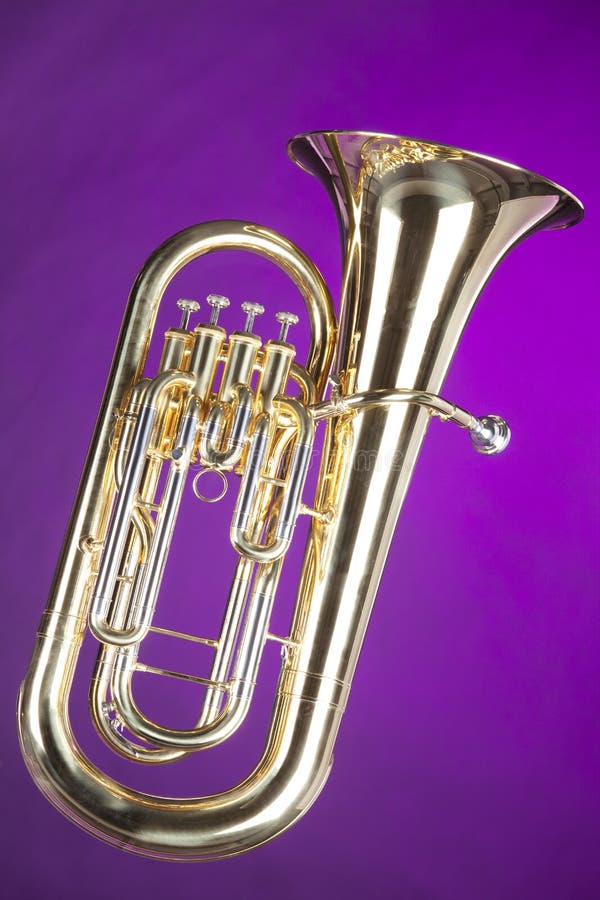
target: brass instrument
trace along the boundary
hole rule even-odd
[[[165,242],[148,260],[133,286],[100,412],[49,599],[19,699],[19,735],[26,764],[41,790],[69,819],[105,841],[138,854],[178,860],[214,859],[240,853],[270,840],[303,815],[322,789],[366,628],[402,502],[432,415],[467,430],[477,451],[492,454],[504,449],[510,436],[506,423],[497,416],[476,417],[438,396],[466,320],[491,271],[512,245],[537,229],[567,227],[582,219],[582,204],[556,184],[513,165],[456,148],[399,137],[357,132],[318,132],[297,137],[288,144],[291,158],[323,183],[337,208],[344,251],[343,291],[338,326],[328,291],[319,271],[294,243],[265,227],[238,221],[210,222],[186,229]],[[213,665],[206,678],[195,678],[205,692],[194,727],[178,731],[148,717],[131,690],[134,672],[152,670],[138,658],[146,636],[156,630],[154,612],[180,501],[187,484],[203,497],[203,473],[241,482],[229,533],[237,560],[218,638],[201,638],[193,628],[180,636],[212,647]],[[174,762],[193,752],[219,744],[237,731],[250,709],[265,641],[278,638],[284,654],[263,755],[245,781],[218,795],[172,799],[134,791],[99,770],[81,751],[69,725],[68,702],[81,644],[89,627],[99,650],[89,693],[93,722],[107,745],[126,759],[152,764]],[[253,324],[263,307],[245,303],[246,327],[228,335],[217,320],[228,299],[209,295],[210,319],[193,326],[198,303],[180,300],[182,322],[167,331],[157,375],[143,377],[158,305],[171,278],[192,259],[221,249],[244,249],[273,261],[293,280],[305,302],[312,342],[304,365],[298,364],[287,334],[296,317],[282,312],[280,339],[262,343]],[[311,520],[290,634],[273,636],[269,624],[281,571],[299,516]],[[325,429],[316,496],[306,498],[305,481],[318,425]]]

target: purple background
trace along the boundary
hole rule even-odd
[[[407,900],[590,899],[600,892],[598,741],[597,427],[591,407],[597,362],[598,187],[596,178],[598,9],[595,4],[418,2],[224,3],[69,2],[5,4],[1,61],[4,195],[3,236],[3,369],[7,424],[2,445],[6,532],[0,547],[5,578],[1,757],[4,786],[3,882],[8,896],[62,898],[221,896],[241,898],[399,897]],[[582,197],[588,216],[575,230],[532,236],[501,264],[475,310],[445,386],[445,395],[468,408],[505,414],[515,435],[509,452],[497,459],[478,458],[458,430],[433,423],[394,541],[326,788],[313,809],[289,833],[245,857],[193,867],[138,859],[98,843],[62,818],[37,792],[20,759],[13,721],[14,698],[29,658],[131,281],[149,252],[169,234],[198,220],[245,217],[278,229],[307,249],[339,295],[339,252],[334,214],[322,188],[285,159],[285,141],[296,132],[319,128],[361,128],[408,134],[502,157],[542,172]],[[160,622],[207,633],[214,627],[231,564],[225,531],[227,503],[213,515],[189,502],[185,535],[179,533],[167,591],[182,599],[174,622],[164,596]],[[194,265],[179,281],[182,294],[231,293],[228,328],[239,326],[238,301],[254,296],[266,302],[263,335],[273,334],[272,312],[300,301],[282,276],[257,260],[223,254]],[[133,782],[158,790],[211,791],[244,774],[260,749],[268,705],[267,690],[235,744],[184,764],[184,775],[137,770]],[[86,716],[75,708],[85,746],[94,740]],[[175,320],[172,304],[160,318],[164,326]],[[292,563],[283,597],[295,582]]]

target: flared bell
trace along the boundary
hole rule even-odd
[[[547,180],[509,164],[442,145],[378,134],[333,131],[311,133],[294,138],[287,147],[292,159],[322,182],[334,202],[342,233],[343,279],[335,373],[341,398],[361,392],[401,389],[438,394],[471,310],[493,268],[515,243],[539,227],[564,227],[580,220],[584,210],[573,196]],[[306,550],[294,637],[299,647],[296,671],[322,674],[325,681],[349,688],[400,510],[430,418],[424,408],[409,404],[364,409],[359,415],[343,417],[332,423],[327,441],[328,457],[323,460],[316,506],[332,511],[332,524],[315,524]],[[305,641],[306,635],[319,635],[319,640]]]
[[[328,131],[303,134],[288,142],[290,158],[322,182],[334,203],[341,229],[344,269],[337,365],[347,391],[386,387],[416,388],[438,392],[457,343],[476,298],[495,266],[513,245],[538,228],[564,228],[581,220],[584,208],[572,194],[545,178],[505,162],[448,146],[403,137],[351,131]]]

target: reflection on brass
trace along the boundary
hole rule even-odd
[[[581,219],[582,207],[572,195],[542,177],[489,157],[407,138],[358,132],[319,132],[296,137],[288,147],[293,160],[320,179],[332,197],[341,227],[344,267],[339,323],[322,277],[304,253],[286,238],[259,225],[228,221],[201,224],[174,235],[149,258],[133,286],[92,442],[34,652],[19,697],[18,727],[23,754],[34,780],[51,802],[75,823],[105,841],[138,854],[176,860],[215,859],[237,854],[270,840],[302,816],[321,791],[331,766],[332,753],[395,525],[429,421],[433,416],[464,429],[478,453],[500,453],[508,444],[510,429],[498,415],[475,416],[438,395],[471,309],[493,268],[515,242],[537,229],[566,227]],[[132,764],[154,765],[171,763],[234,738],[253,711],[254,690],[266,641],[278,641],[282,650],[281,672],[262,755],[246,779],[215,796],[168,798],[134,790],[97,768],[80,748],[69,721],[69,696],[86,628],[97,644],[97,660],[89,688],[91,716],[102,741]],[[228,299],[211,293],[208,313],[194,301],[180,300],[181,320],[167,331],[158,372],[142,378],[159,303],[172,278],[185,264],[207,252],[241,248],[268,258],[290,275],[304,301],[312,338],[306,360],[298,363],[287,333],[297,316],[279,310],[280,338],[263,343],[259,335],[261,304],[243,304],[246,320],[229,336],[217,320]],[[218,636],[200,636],[193,619],[185,630],[159,626],[154,617],[159,600],[168,618],[168,597],[160,598],[161,581],[183,494],[209,469],[238,491],[228,539],[237,554]],[[188,682],[200,695],[192,727],[178,729],[151,718],[135,696],[136,672]],[[269,622],[298,516],[311,517],[290,634],[274,635]],[[147,658],[149,632],[203,644],[212,655],[210,670],[201,675],[161,668]],[[325,429],[316,494],[308,497],[305,483],[317,428]]]
[[[376,138],[365,142],[361,154],[364,161],[365,174],[381,176],[395,171],[402,166],[436,160],[459,159],[463,158],[462,152],[456,149],[406,138],[399,138],[394,141],[384,138]]]

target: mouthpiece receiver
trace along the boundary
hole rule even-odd
[[[486,455],[494,455],[502,452],[507,446],[510,440],[511,434],[510,429],[506,421],[500,417],[495,415],[487,415],[479,419],[474,427],[470,431],[471,442],[474,448],[480,453]]]

